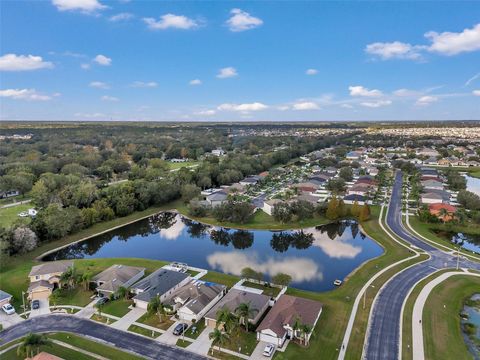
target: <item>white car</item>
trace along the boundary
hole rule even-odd
[[[275,346],[271,344],[268,344],[265,348],[263,352],[263,356],[267,357],[271,357],[274,352],[275,348]]]
[[[11,304],[7,303],[2,306],[2,310],[8,315],[11,315],[15,313],[15,309]]]

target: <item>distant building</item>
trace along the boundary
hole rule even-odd
[[[211,154],[218,157],[223,156],[225,155],[225,151],[221,149],[216,149],[211,151]]]
[[[359,160],[362,156],[363,155],[359,152],[355,151],[351,151],[346,154],[346,159],[349,160],[354,160],[352,161]]]
[[[279,199],[269,199],[271,200],[264,201],[262,210],[269,215],[272,216],[275,205],[282,203],[283,203],[283,200]]]
[[[207,203],[212,207],[215,207],[220,205],[224,203],[228,199],[228,195],[224,190],[220,190],[209,195],[206,198]]]

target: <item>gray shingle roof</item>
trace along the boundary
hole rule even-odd
[[[68,269],[68,268],[73,266],[73,261],[69,260],[65,260],[61,261],[58,261],[46,262],[39,265],[33,266],[30,273],[29,272],[29,276],[37,276],[60,272],[62,273]]]
[[[8,294],[8,293],[1,290],[0,291],[0,301],[2,301],[6,299],[8,299],[12,297],[12,295]]]
[[[135,299],[149,302],[155,296],[164,294],[190,276],[189,274],[168,270],[162,268],[157,270],[142,280],[141,280],[132,286],[132,289],[142,291],[133,298]]]
[[[145,268],[120,265],[115,264],[93,277],[92,281],[99,283],[103,283],[96,288],[99,290],[112,291],[114,292],[118,290],[118,288],[145,270]]]

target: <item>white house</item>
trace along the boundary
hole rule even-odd
[[[281,199],[269,199],[271,200],[264,201],[262,210],[266,213],[271,216],[273,215],[273,211],[275,206],[276,205],[283,202]]]
[[[221,149],[216,149],[211,151],[211,154],[218,157],[225,155],[225,151]]]

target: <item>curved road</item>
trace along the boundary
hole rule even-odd
[[[430,259],[415,265],[396,275],[385,285],[378,295],[373,306],[372,316],[369,325],[369,330],[364,355],[367,360],[398,360],[400,345],[400,329],[402,305],[410,290],[419,280],[442,268],[455,268],[457,264],[457,257],[443,252],[419,239],[406,230],[402,222],[402,174],[399,170],[396,175],[386,221],[393,232],[410,244],[425,251],[430,255]],[[480,264],[467,260],[461,259],[460,267],[480,270]]]
[[[179,348],[168,346],[151,339],[134,334],[134,333],[118,330],[96,322],[79,318],[71,315],[51,314],[49,315],[39,316],[19,323],[0,332],[0,344],[5,344],[14,340],[22,337],[31,332],[68,332],[85,336],[109,343],[110,345],[121,350],[135,353],[146,358],[154,359],[167,360],[173,359],[180,360],[185,360],[189,359],[198,360],[206,358]]]

